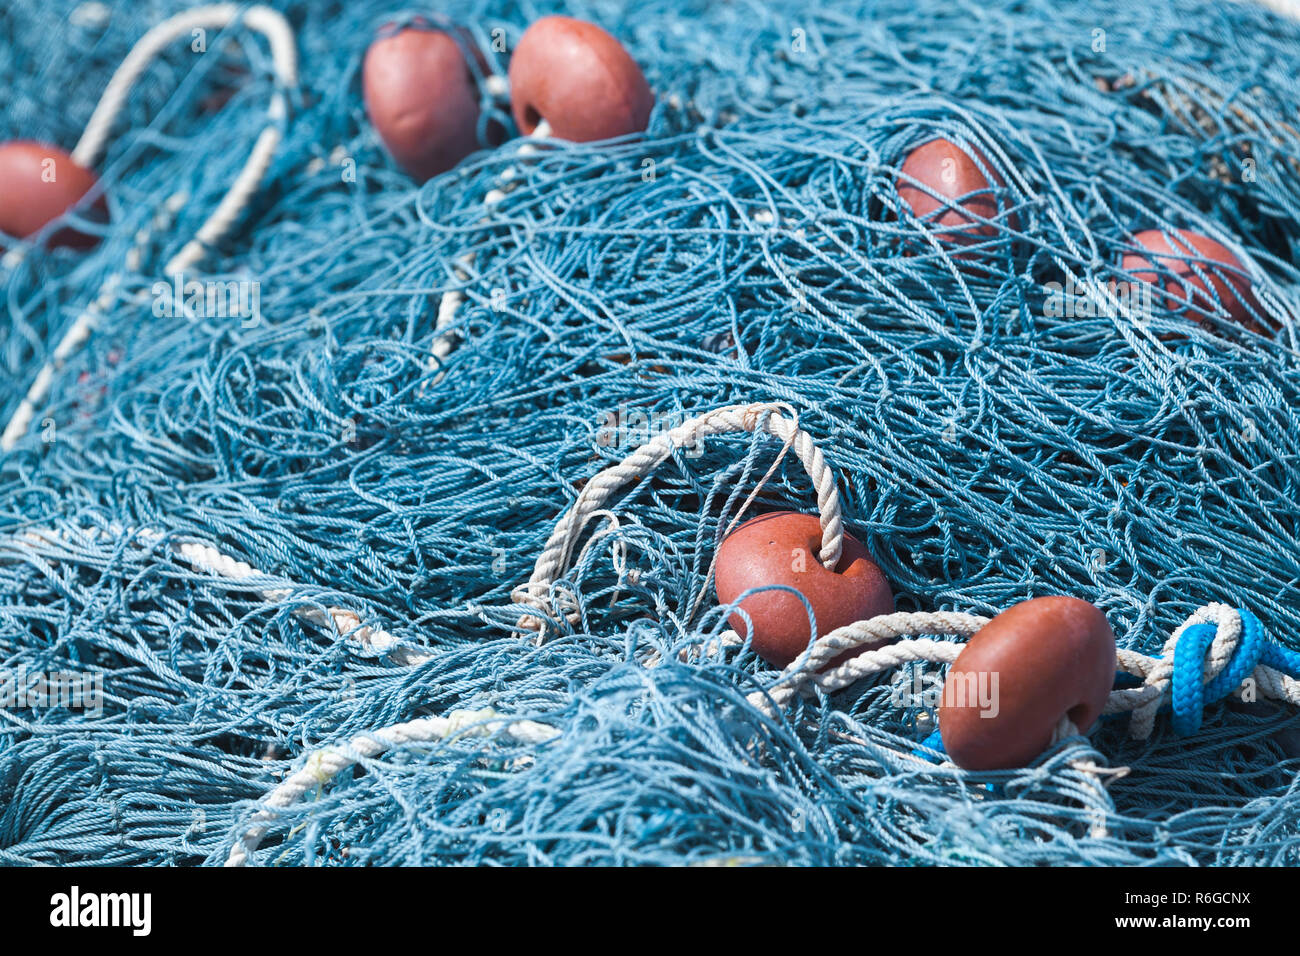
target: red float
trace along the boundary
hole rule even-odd
[[[973,636],[948,671],[939,714],[940,732],[946,752],[957,766],[972,770],[999,770],[1025,766],[1046,749],[1062,717],[1068,717],[1080,731],[1087,731],[1101,715],[1116,674],[1116,644],[1105,615],[1090,603],[1070,597],[1054,596],[1027,600],[998,615]]]
[[[981,152],[973,149],[969,152],[947,139],[936,138],[913,150],[904,161],[897,184],[898,194],[917,218],[925,221],[941,241],[959,245],[969,245],[995,236],[999,230],[994,223],[981,221],[994,219],[998,213],[997,197],[990,191],[991,185],[1001,189],[1005,184]],[[990,173],[991,180],[981,170],[981,166]]]
[[[1232,320],[1255,331],[1261,330],[1251,315],[1250,309],[1260,310],[1251,290],[1251,283],[1237,257],[1222,244],[1206,236],[1187,230],[1174,230],[1172,237],[1160,230],[1147,230],[1134,235],[1135,244],[1149,251],[1150,256],[1135,252],[1124,254],[1120,267],[1139,281],[1164,289],[1166,307],[1195,321],[1203,321],[1221,305]]]
[[[746,590],[771,585],[787,585],[794,588],[807,599],[813,611],[819,637],[844,625],[895,611],[894,599],[888,582],[863,545],[845,533],[840,561],[834,570],[824,567],[818,557],[823,532],[817,516],[790,512],[778,512],[750,519],[725,538],[718,550],[714,582],[720,603],[731,604]],[[808,612],[799,597],[785,590],[767,590],[746,597],[739,605],[753,623],[752,648],[773,666],[785,667],[809,646],[811,635]],[[745,616],[736,611],[729,622],[742,638],[749,634]],[[859,653],[856,649],[840,657],[847,658]]]
[[[556,138],[576,142],[602,140],[645,131],[655,99],[638,64],[615,38],[595,24],[562,16],[547,16],[535,22],[522,36],[513,54],[509,71],[513,116],[522,134],[530,135],[544,118]]]
[[[389,154],[412,178],[421,183],[452,168],[479,148],[478,133],[480,97],[475,77],[457,41],[449,33],[418,24],[374,41],[367,52],[363,66],[363,86],[367,115]],[[464,43],[473,43],[463,31],[458,38]]]
[[[108,221],[107,205],[102,195],[88,205],[81,205],[83,199],[96,187],[98,180],[94,173],[74,161],[70,154],[57,147],[31,141],[14,141],[0,144],[0,232],[22,239],[32,237],[51,222],[75,207],[88,220]],[[49,246],[64,246],[85,250],[97,245],[99,238],[68,227],[58,231],[48,238]]]

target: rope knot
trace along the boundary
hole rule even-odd
[[[774,414],[777,410],[774,406],[768,403],[757,403],[745,407],[741,413],[741,422],[743,430],[753,434],[761,428],[763,418]]]
[[[1225,605],[1209,605],[1196,615],[1171,638],[1173,663],[1169,690],[1173,713],[1173,728],[1181,737],[1193,734],[1200,730],[1205,706],[1232,694],[1266,659],[1270,646],[1276,647],[1255,615],[1248,610],[1231,608]],[[1167,644],[1165,657],[1171,648]]]

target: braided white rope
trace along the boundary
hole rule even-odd
[[[297,58],[293,32],[281,14],[265,6],[242,8],[234,3],[195,8],[169,19],[151,29],[136,44],[111,78],[71,157],[87,169],[95,164],[135,82],[158,54],[175,40],[189,35],[193,29],[226,27],[241,17],[249,28],[264,34],[270,43],[278,84],[268,109],[267,122],[244,166],[225,196],[194,236],[164,267],[164,274],[175,275],[196,264],[210,246],[227,233],[261,183],[281,139],[281,125],[288,115],[286,90],[297,84]],[[113,306],[121,275],[113,274],[106,279],[94,301],[70,326],[38,373],[0,436],[0,451],[10,451],[28,431],[40,405],[46,401],[56,377],[70,357],[83,347],[104,313]],[[126,259],[127,268],[137,271],[152,231],[142,229]],[[174,216],[188,197],[175,204],[171,198],[166,212]]]
[[[225,862],[227,867],[239,867],[244,865],[265,834],[265,824],[276,817],[275,811],[290,806],[308,792],[323,786],[344,770],[365,759],[371,759],[393,748],[413,743],[433,743],[464,735],[488,736],[499,732],[519,743],[538,745],[553,739],[560,733],[548,725],[526,720],[514,721],[500,717],[491,709],[477,710],[454,710],[446,716],[423,718],[395,725],[367,734],[358,735],[342,746],[329,746],[313,751],[299,769],[275,788],[262,802],[264,808],[252,817],[253,824],[233,846]]]
[[[549,609],[548,591],[558,576],[564,572],[586,524],[629,481],[647,475],[670,456],[675,448],[693,445],[705,436],[762,430],[784,442],[796,454],[812,482],[816,492],[822,532],[819,560],[832,569],[840,559],[844,531],[836,481],[821,451],[811,437],[799,427],[793,409],[783,403],[756,403],[721,407],[684,422],[635,449],[621,462],[592,477],[554,528],[528,582],[514,589],[513,600],[545,611]],[[525,614],[518,626],[539,632],[545,625],[541,618]]]
[[[774,687],[765,692],[755,692],[748,697],[750,703],[770,713],[789,702],[807,683],[814,683],[829,692],[845,687],[865,677],[917,661],[951,664],[963,648],[963,644],[922,638],[898,641],[901,636],[949,634],[970,638],[990,620],[982,616],[952,612],[896,612],[837,628],[821,637],[787,666]],[[882,644],[825,671],[820,669],[832,659],[856,646]]]
[[[1243,2],[1255,2],[1280,15],[1300,20],[1300,0],[1243,0]]]
[[[1141,688],[1112,691],[1105,713],[1132,711],[1132,734],[1143,739],[1151,733],[1157,712],[1170,692],[1175,648],[1183,633],[1194,624],[1207,623],[1216,625],[1216,633],[1206,657],[1202,680],[1207,683],[1214,679],[1230,661],[1242,633],[1242,624],[1238,610],[1228,605],[1213,603],[1196,610],[1171,636],[1157,659],[1129,651],[1119,651],[1119,664],[1122,669],[1145,680]],[[1258,693],[1265,697],[1300,705],[1300,681],[1267,665],[1258,665],[1250,675]]]
[[[109,276],[103,284],[96,299],[77,318],[60,340],[50,357],[34,378],[26,394],[12,415],[0,437],[0,451],[7,452],[27,433],[37,413],[37,409],[48,397],[56,377],[70,357],[80,350],[97,326],[101,317],[114,303],[120,279],[119,274]]]

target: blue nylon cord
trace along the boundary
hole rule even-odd
[[[1178,734],[1185,736],[1196,733],[1201,728],[1205,704],[1225,697],[1237,690],[1258,665],[1264,664],[1292,677],[1300,678],[1300,654],[1275,643],[1265,634],[1257,616],[1245,609],[1239,609],[1243,630],[1238,645],[1222,670],[1209,683],[1203,683],[1204,660],[1217,631],[1215,625],[1202,623],[1188,628],[1180,638],[1175,650],[1175,667],[1171,682],[1172,688],[1173,727]]]

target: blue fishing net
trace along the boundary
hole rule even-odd
[[[402,744],[360,761],[272,814],[254,864],[1300,863],[1300,719],[1287,705],[1211,700],[1195,733],[1180,737],[1165,714],[1143,741],[1115,717],[1015,772],[961,772],[926,747],[934,715],[897,702],[897,686],[940,668],[918,664],[768,712],[749,698],[777,675],[748,649],[709,644],[726,625],[706,577],[718,538],[777,456],[779,442],[745,435],[712,438],[631,486],[558,586],[572,611],[544,644],[518,632],[512,596],[585,481],[657,431],[730,402],[786,401],[835,469],[849,529],[871,549],[904,609],[995,613],[1033,595],[1072,594],[1104,609],[1121,646],[1154,655],[1188,614],[1212,600],[1249,610],[1280,645],[1300,648],[1298,245],[1300,241],[1300,26],[1250,3],[982,1],[565,3],[561,12],[600,23],[627,44],[658,96],[646,136],[529,151],[517,137],[418,187],[387,159],[365,117],[358,69],[374,28],[419,10],[362,1],[276,4],[296,30],[302,77],[263,189],[192,276],[258,289],[255,319],[158,309],[160,271],[220,202],[262,127],[275,83],[265,42],[241,25],[165,52],[134,89],[99,167],[112,215],[95,250],[34,253],[1,265],[0,402],[8,418],[65,330],[113,279],[111,302],[85,346],[63,365],[26,438],[0,461],[0,669],[100,675],[103,707],[7,707],[0,715],[0,862],[220,864],[279,784],[325,746],[419,717],[483,707],[559,731],[540,744],[493,733]],[[180,5],[11,0],[0,9],[1,137],[75,144],[109,77],[136,40]],[[1237,251],[1270,320],[1257,331],[1157,296],[1150,315],[1048,306],[1058,284],[1115,281],[1137,231],[1191,228]],[[901,205],[894,181],[908,150],[938,135],[976,145],[1002,178],[997,230],[963,259]],[[558,5],[454,0],[436,11],[472,29],[486,50]],[[195,569],[172,544],[205,541],[265,574],[256,587]],[[785,460],[760,488],[759,508],[814,509],[808,477]],[[310,610],[343,607],[399,640],[393,653],[341,636]],[[448,291],[462,293],[446,357],[431,360],[438,309]],[[1100,787],[1085,767],[1121,768]]]

